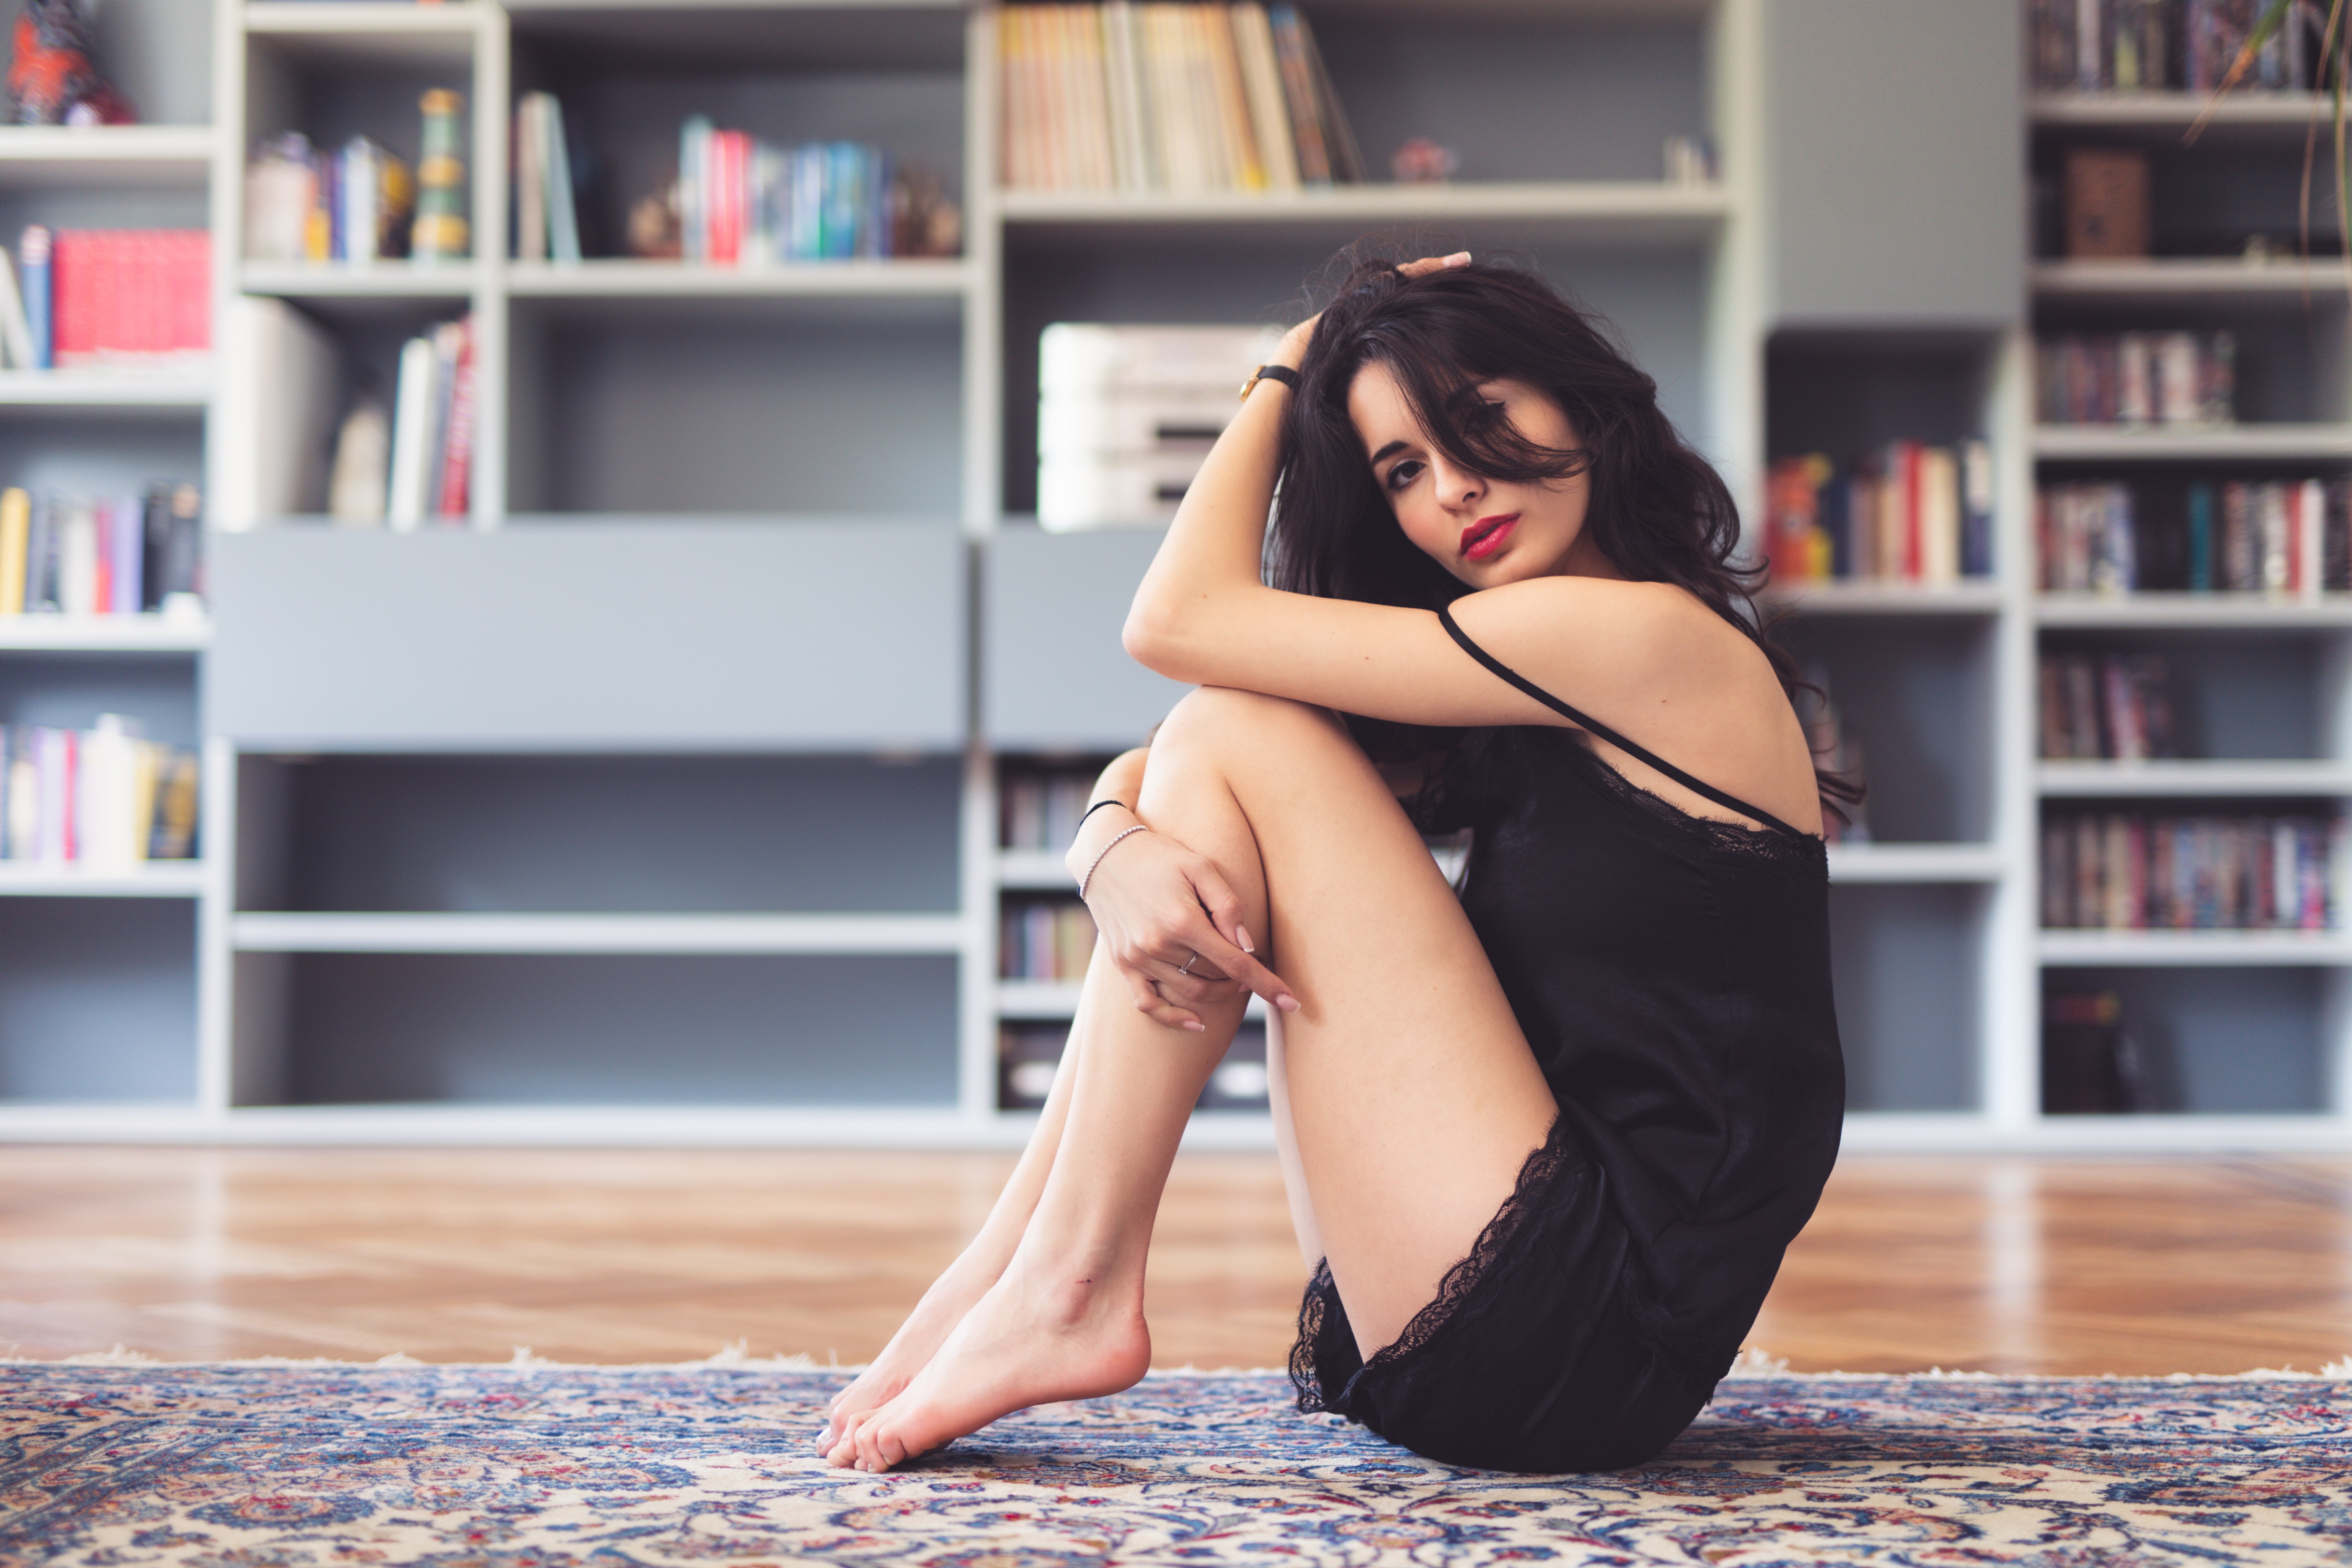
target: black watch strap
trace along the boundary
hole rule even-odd
[[[1296,392],[1300,384],[1297,373],[1287,366],[1277,364],[1265,364],[1258,367],[1241,388],[1240,398],[1244,401],[1261,380],[1277,381]]]

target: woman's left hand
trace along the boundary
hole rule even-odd
[[[1276,362],[1294,370],[1298,368],[1319,318],[1319,312],[1295,326],[1286,332],[1278,345]],[[1434,272],[1468,264],[1473,258],[1468,251],[1460,251],[1440,258],[1425,258],[1400,265],[1397,270],[1408,278],[1417,278]]]

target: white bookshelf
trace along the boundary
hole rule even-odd
[[[2352,462],[2342,394],[2302,421],[2185,430],[2035,426],[2027,325],[2014,312],[1887,302],[1889,256],[1945,215],[1871,199],[1867,241],[1808,262],[1786,245],[1809,173],[1775,163],[1822,100],[1790,86],[1795,41],[1768,51],[1763,0],[1531,6],[1511,0],[1381,9],[1308,5],[1376,166],[1409,110],[1523,93],[1508,158],[1462,132],[1470,161],[1457,183],[1252,195],[1085,195],[998,189],[992,15],[956,2],[741,0],[680,8],[655,0],[215,0],[210,124],[0,133],[0,199],[53,191],[202,194],[212,216],[222,374],[183,380],[0,375],[0,420],[100,444],[112,429],[199,428],[213,493],[266,465],[262,409],[346,395],[232,354],[246,299],[280,300],[330,333],[350,374],[382,369],[404,335],[470,310],[482,391],[474,529],[375,539],[285,516],[220,545],[236,577],[342,583],[352,612],[310,638],[374,715],[345,734],[215,728],[208,741],[203,861],[107,878],[7,868],[0,912],[68,908],[91,932],[114,920],[148,970],[180,952],[188,1023],[154,1045],[145,1097],[0,1096],[0,1139],[427,1143],[745,1143],[1012,1147],[1034,1118],[996,1109],[999,1027],[1068,1020],[1078,988],[997,978],[1004,900],[1070,891],[1058,852],[998,849],[996,787],[1006,763],[1120,750],[1162,712],[1174,689],[1119,668],[1115,625],[1148,548],[1112,537],[1045,538],[1026,520],[1035,331],[1047,320],[1263,319],[1340,243],[1413,226],[1532,256],[1617,323],[1752,515],[1767,454],[1768,339],[1795,332],[1913,397],[1906,355],[1950,384],[1930,397],[1992,442],[1999,468],[1997,578],[1930,586],[1833,583],[1771,600],[1876,730],[1877,842],[1832,849],[1832,897],[1857,1094],[1847,1146],[1908,1150],[2319,1148],[2347,1142],[2340,1089],[2299,1113],[2086,1118],[2039,1115],[2035,1078],[2042,973],[2074,968],[2157,985],[2246,985],[2258,1023],[2311,1036],[2334,1067],[2352,942],[2340,934],[2037,931],[2036,827],[2042,802],[2352,798],[2352,749],[2137,767],[2033,761],[2037,637],[2352,640],[2352,596],[2037,597],[2031,588],[2033,470]],[[676,103],[646,97],[652,78],[735,81],[751,120],[810,95],[850,133],[867,98],[925,136],[966,216],[961,258],[731,268],[598,258],[570,266],[506,258],[506,119],[517,91],[551,86],[608,152],[675,135]],[[475,261],[364,267],[254,264],[237,255],[244,156],[257,137],[293,127],[331,136],[412,107],[424,81],[467,91]],[[2018,293],[2042,311],[2284,321],[2305,305],[2341,320],[2340,268],[2210,262],[2024,265]],[[204,681],[212,715],[249,708],[254,607],[229,594],[208,625],[0,622],[0,674],[65,660]],[[1653,29],[1642,103],[1687,102],[1722,155],[1715,182],[1664,184],[1654,143],[1627,151],[1573,116],[1624,28]],[[895,610],[860,595],[867,563],[787,542],[695,572],[692,551],[855,524],[900,569],[922,545],[881,527],[911,517],[955,524],[967,564]],[[2162,94],[2019,100],[2020,136],[2177,147],[2198,102]],[[2237,94],[2199,142],[2234,155],[2297,155],[2315,102]],[[897,694],[943,684],[970,716],[944,727],[879,700],[815,711],[789,692],[861,675]],[[718,658],[696,651],[764,623],[824,626],[868,638],[838,668],[822,640]],[[359,854],[351,823],[406,798],[405,856]],[[1193,1147],[1267,1147],[1265,1117],[1202,1112]],[[372,1007],[411,1031],[431,1070],[370,1079],[404,1044],[369,1032]],[[1014,715],[989,684],[1013,667],[1068,689]],[[1827,309],[1786,303],[1801,264],[1835,270]],[[829,828],[775,852],[758,803]],[[425,668],[444,724],[389,718]],[[1476,69],[1412,45],[1413,28],[1461,30]],[[368,589],[424,608],[360,635]],[[635,799],[692,820],[667,839],[615,803]],[[575,712],[564,672],[593,667],[611,691]],[[1557,65],[1542,91],[1504,81],[1526,58]],[[748,591],[773,580],[805,595],[783,615]],[[692,709],[707,726],[658,732],[648,714]],[[1882,128],[1898,142],[1926,121],[1913,104]]]

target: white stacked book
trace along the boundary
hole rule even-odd
[[[1238,388],[1253,371],[1270,358],[1280,338],[1279,329],[1250,326],[1147,326],[1057,322],[1044,330],[1040,350],[1038,513],[1042,525],[1051,531],[1162,524],[1171,518],[1211,447],[1236,411]]]

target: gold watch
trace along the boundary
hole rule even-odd
[[[1287,366],[1277,364],[1263,364],[1257,368],[1243,384],[1238,397],[1244,403],[1251,393],[1261,381],[1271,380],[1286,385],[1296,393],[1299,384],[1299,378],[1296,371]]]

